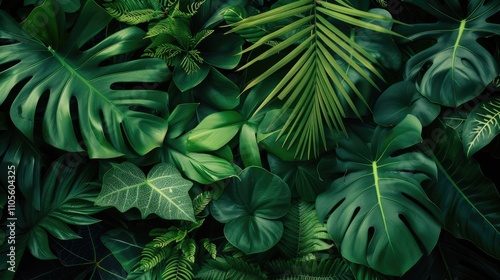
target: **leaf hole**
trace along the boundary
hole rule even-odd
[[[72,124],[74,129],[73,129],[77,140],[80,144],[81,145],[84,143],[83,136],[81,132],[81,129],[79,121],[79,117],[78,102],[76,97],[72,96],[69,103],[70,107],[70,112]]]
[[[11,61],[1,64],[0,65],[0,73],[1,73],[16,65],[20,62],[22,61],[20,60],[13,60],[15,61]]]
[[[430,216],[434,218],[434,214],[423,204],[419,201],[413,197],[403,192],[402,191],[402,195],[407,199],[418,206],[418,208],[423,210]]]
[[[368,245],[371,241],[373,238],[375,232],[375,228],[374,227],[370,227],[368,230],[367,243],[367,247]]]
[[[337,204],[335,204],[325,217],[326,217],[327,220],[330,215],[331,217],[331,215],[345,200],[345,198],[341,199]],[[323,221],[323,223],[325,222],[327,221]]]
[[[399,218],[405,225],[411,233],[414,239],[419,247],[420,251],[424,253],[424,254],[428,254],[428,253],[424,245],[413,229],[405,215],[401,214],[398,215]]]

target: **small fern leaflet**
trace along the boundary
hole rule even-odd
[[[467,156],[469,158],[478,151],[484,147],[494,139],[500,132],[500,97],[492,97],[477,105],[468,116],[465,122],[463,131],[462,133],[464,149]]]

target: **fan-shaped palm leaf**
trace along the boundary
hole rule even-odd
[[[286,99],[282,112],[293,107],[292,115],[285,124],[280,137],[286,132],[292,131],[286,137],[289,146],[297,141],[299,148],[295,155],[317,155],[321,142],[326,148],[326,137],[324,127],[325,123],[331,131],[336,130],[345,131],[342,119],[346,115],[338,96],[343,97],[356,115],[360,115],[346,87],[341,85],[343,80],[351,91],[368,106],[360,92],[341,67],[338,61],[344,61],[376,88],[376,84],[365,71],[369,71],[382,80],[382,77],[375,67],[376,60],[332,23],[330,17],[354,26],[397,35],[388,29],[358,18],[373,20],[394,21],[385,16],[356,9],[348,5],[345,1],[337,0],[335,4],[324,1],[300,0],[284,5],[258,15],[252,16],[230,25],[234,28],[229,32],[237,32],[253,26],[275,24],[279,21],[287,19],[291,22],[263,37],[243,52],[247,52],[274,40],[285,39],[242,66],[240,70],[247,68],[259,61],[285,50],[290,50],[280,61],[261,74],[248,84],[245,90],[251,88],[281,69],[292,64],[283,78],[263,102],[259,110],[275,98]]]

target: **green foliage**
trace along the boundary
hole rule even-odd
[[[417,117],[424,127],[428,125],[438,116],[441,107],[437,104],[432,103],[418,92],[414,83],[407,81],[401,81],[390,86],[378,99],[374,107],[374,113],[373,111],[374,120],[377,124],[387,126],[396,125],[406,117],[406,115],[411,114]]]
[[[260,39],[243,52],[249,52],[273,40],[280,39],[279,43],[267,50],[244,65],[239,70],[248,68],[257,62],[268,58],[288,48],[287,54],[275,64],[256,77],[245,89],[251,88],[264,80],[277,71],[293,63],[293,67],[288,68],[285,76],[262,103],[259,109],[265,106],[273,99],[277,98],[287,100],[281,110],[281,115],[289,108],[293,108],[290,117],[285,123],[278,138],[286,132],[291,132],[285,139],[291,143],[298,142],[296,156],[309,158],[318,155],[321,144],[326,150],[326,135],[324,124],[326,123],[329,130],[346,131],[341,118],[347,116],[338,98],[343,97],[350,108],[359,116],[358,110],[353,103],[351,94],[364,101],[363,96],[339,65],[339,61],[343,61],[376,87],[375,83],[360,65],[383,80],[379,71],[373,66],[377,61],[354,41],[343,33],[326,18],[330,17],[360,27],[395,35],[391,30],[373,23],[361,20],[356,17],[381,21],[393,21],[389,17],[374,13],[365,12],[352,7],[344,1],[334,1],[338,4],[329,3],[325,1],[318,2],[307,0],[302,0],[284,4],[269,11],[233,23],[231,32],[237,32],[253,26],[277,24],[280,28]],[[348,83],[349,93],[342,84],[341,79]],[[282,26],[283,20],[290,21]]]
[[[485,88],[498,74],[500,70],[493,56],[482,46],[478,42],[479,38],[500,34],[500,29],[498,25],[487,20],[500,10],[500,3],[496,1],[473,0],[466,5],[461,5],[459,0],[446,1],[430,0],[425,1],[415,0],[407,0],[403,2],[415,5],[437,19],[438,23],[417,23],[411,27],[405,26],[395,29],[400,33],[406,36],[413,42],[423,40],[434,40],[433,44],[424,50],[411,57],[405,65],[405,79],[416,83],[418,91],[432,102],[438,103],[446,106],[455,107],[468,101],[479,95]]]
[[[464,124],[464,128],[462,137],[464,150],[468,159],[479,150],[483,148],[493,140],[500,132],[500,98],[496,97],[491,97],[476,106],[475,107],[468,116]]]
[[[302,279],[321,280],[345,280],[354,279],[348,265],[341,259],[317,259],[313,257],[306,257],[290,260],[276,260],[269,263],[269,269],[274,276],[269,279],[296,280]]]
[[[90,225],[99,222],[99,220],[90,216],[103,210],[103,207],[98,207],[94,205],[99,189],[94,185],[87,185],[95,176],[95,168],[88,166],[84,168],[66,165],[65,158],[61,157],[55,162],[51,166],[42,183],[35,185],[41,189],[33,188],[31,191],[40,195],[39,207],[38,211],[29,203],[24,204],[16,213],[20,215],[18,223],[18,233],[19,238],[26,239],[28,248],[33,256],[40,259],[53,259],[58,258],[51,252],[48,234],[58,239],[65,240],[82,238],[68,225]]]
[[[425,254],[429,253],[435,247],[441,228],[441,212],[429,199],[420,184],[424,181],[437,176],[436,164],[421,153],[405,150],[421,141],[421,124],[414,116],[409,115],[391,130],[378,126],[374,131],[364,127],[350,133],[350,139],[341,140],[336,150],[337,161],[332,171],[340,175],[327,190],[317,197],[316,207],[320,221],[328,217],[327,226],[328,231],[338,247],[343,257],[352,262],[366,265],[384,274],[393,275],[402,275],[408,270]],[[367,142],[362,138],[368,136]],[[398,244],[405,244],[404,248]]]
[[[283,237],[276,246],[289,258],[297,258],[312,253],[330,249],[333,245],[326,242],[331,240],[331,239],[326,230],[326,228],[319,220],[316,214],[314,204],[301,200],[295,200],[287,214],[283,219],[284,229]]]
[[[113,57],[128,53],[145,46],[139,39],[145,35],[139,28],[131,27],[110,35],[106,39],[84,51],[79,50],[109,23],[110,18],[92,1],[87,2],[68,35],[63,27],[65,23],[64,14],[61,9],[43,25],[37,24],[36,20],[54,12],[53,1],[48,1],[36,8],[20,26],[7,12],[0,11],[0,37],[4,43],[0,47],[0,64],[12,64],[1,74],[0,85],[3,89],[0,95],[0,103],[4,102],[8,96],[14,99],[10,105],[10,118],[19,130],[33,142],[35,125],[38,121],[38,110],[44,112],[40,123],[44,140],[54,147],[71,152],[84,151],[84,146],[91,158],[108,158],[123,155],[142,155],[161,145],[167,126],[165,119],[167,96],[162,91],[143,89],[112,89],[112,85],[119,83],[132,82],[154,83],[163,81],[169,76],[169,72],[162,64],[162,60],[142,59],[102,66],[102,63]],[[141,111],[134,108],[138,102],[146,111]]]
[[[443,135],[432,149],[428,149],[438,167],[438,174],[437,181],[426,188],[428,195],[438,206],[444,214],[444,228],[453,233],[456,237],[468,239],[481,249],[495,257],[500,259],[500,197],[493,183],[483,175],[479,165],[474,159],[468,159],[462,148],[458,134],[452,128],[437,126],[436,129],[441,129]]]
[[[159,164],[153,167],[146,177],[142,171],[132,163],[125,162],[118,165],[114,163],[112,168],[104,175],[102,189],[96,201],[96,205],[107,206],[114,206],[123,213],[132,207],[137,207],[141,212],[144,219],[149,213],[154,213],[163,218],[167,219],[195,221],[193,209],[191,200],[188,194],[189,189],[192,187],[192,183],[182,178],[180,174],[174,166],[167,164]]]
[[[193,279],[192,262],[188,260],[186,256],[179,253],[176,253],[166,260],[167,264],[161,276],[162,279],[169,280],[189,280]]]
[[[278,220],[286,214],[290,206],[291,195],[288,186],[277,176],[259,167],[249,167],[241,172],[238,179],[233,179],[220,198],[212,202],[211,207],[211,213],[215,219],[222,223],[226,224],[224,228],[224,234],[228,241],[246,254],[252,254],[262,252],[268,250],[276,244],[280,239],[283,233],[283,222]]]
[[[224,257],[219,257],[214,260],[208,260],[201,269],[196,275],[196,279],[209,280],[248,280],[258,280],[267,279],[266,275],[259,266],[249,263],[241,259],[228,256]]]

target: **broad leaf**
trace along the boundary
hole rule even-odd
[[[463,145],[466,156],[469,158],[478,151],[483,148],[493,140],[500,132],[500,97],[492,97],[477,105],[467,117],[465,121],[463,131],[462,133]]]
[[[239,97],[240,91],[237,85],[213,67],[211,67],[209,74],[201,84],[193,89],[195,96],[209,105],[219,110],[229,110],[234,108],[239,105],[240,99]]]
[[[419,92],[433,102],[451,107],[455,107],[470,100],[479,95],[492,80],[499,74],[500,70],[494,58],[484,47],[479,44],[478,39],[500,34],[500,25],[489,21],[490,17],[500,11],[500,2],[479,0],[469,1],[465,5],[461,5],[459,0],[440,1],[436,0],[407,0],[403,1],[415,5],[436,18],[439,22],[433,23],[418,23],[409,27],[403,26],[395,30],[406,36],[413,42],[424,40],[431,40],[436,41],[433,45],[418,53],[408,60],[405,67],[405,79],[416,83]]]
[[[441,107],[437,104],[432,103],[418,92],[414,83],[407,81],[403,81],[394,84],[384,91],[377,101],[374,108],[373,117],[377,124],[385,126],[390,126],[398,124],[406,115],[411,114],[417,117],[424,127],[425,126],[429,125],[439,114]]]
[[[228,241],[246,254],[252,254],[266,251],[275,245],[280,239],[283,233],[283,223],[278,219],[284,216],[287,212],[290,206],[291,201],[291,196],[289,188],[279,177],[259,167],[249,167],[241,172],[238,179],[232,179],[231,183],[224,191],[221,197],[211,203],[211,212],[215,219],[226,224],[224,228],[224,233]]]
[[[182,220],[195,221],[193,206],[188,192],[192,185],[190,181],[184,179],[173,165],[162,163],[156,165],[152,168],[147,177],[144,174],[138,167],[128,162],[118,164],[113,164],[113,168],[104,174],[102,189],[96,201],[96,205],[107,206],[114,206],[123,213],[134,206],[141,211],[143,220],[149,214],[153,213],[167,220]]]
[[[146,243],[140,243],[132,231],[121,229],[114,229],[107,232],[100,236],[100,239],[103,244],[113,255],[120,263],[125,271],[130,274],[135,264],[139,261],[141,257],[141,253]]]
[[[185,103],[177,105],[168,118],[168,122],[169,126],[168,131],[166,138],[169,139],[174,139],[178,137],[188,128],[189,124],[195,116],[197,108],[199,104],[195,103]]]
[[[89,225],[100,221],[90,216],[93,214],[103,210],[103,208],[95,206],[94,202],[99,191],[97,186],[88,184],[94,177],[96,173],[94,168],[90,165],[82,169],[77,166],[67,164],[65,157],[61,157],[52,165],[42,183],[39,190],[34,189],[33,192],[40,194],[40,207],[39,211],[33,209],[31,205],[27,203],[23,205],[22,210],[18,211],[19,216],[19,235],[27,238],[29,248],[32,255],[40,259],[55,259],[56,257],[51,251],[49,246],[48,233],[58,239],[65,240],[80,238],[68,225]]]
[[[453,233],[456,237],[470,240],[477,246],[494,257],[500,258],[500,197],[494,184],[482,174],[479,163],[472,159],[467,159],[458,135],[452,128],[437,126],[434,130],[439,130],[442,138],[436,140],[436,145],[429,150],[438,167],[438,176],[437,181],[426,188],[428,195],[441,209],[445,217],[444,228]]]
[[[158,59],[142,59],[108,65],[111,58],[131,52],[144,46],[144,32],[137,27],[130,27],[110,35],[99,43],[85,50],[81,50],[83,46],[95,37],[109,22],[111,18],[93,1],[87,1],[69,35],[65,29],[64,11],[54,10],[53,1],[46,1],[43,5],[35,8],[28,18],[20,25],[6,12],[0,10],[0,64],[10,65],[0,73],[1,103],[10,95],[14,98],[10,111],[11,119],[19,130],[31,140],[34,140],[34,127],[37,123],[36,114],[37,110],[43,110],[43,118],[40,123],[45,141],[55,147],[68,151],[82,151],[86,148],[91,158],[108,158],[123,155],[142,155],[161,145],[166,132],[167,94],[158,90],[142,89],[113,89],[117,84],[133,82],[156,83],[163,81],[170,75],[165,63]],[[47,23],[41,26],[37,21],[41,18],[47,18]]]
[[[341,140],[337,149],[337,162],[332,171],[338,176],[324,193],[320,194],[316,201],[316,208],[321,222],[327,218],[327,230],[339,248],[343,257],[352,262],[368,266],[384,274],[393,275],[402,275],[409,269],[425,254],[430,253],[436,244],[441,228],[441,212],[429,199],[420,185],[423,181],[436,176],[436,166],[433,161],[421,153],[407,150],[421,141],[421,124],[414,116],[408,115],[404,120],[392,129],[385,128],[378,126],[374,131],[366,128],[350,133],[350,138]],[[365,142],[359,135],[371,135],[369,142]]]
[[[203,119],[189,134],[187,142],[187,151],[194,152],[214,151],[221,148],[229,142],[239,131],[244,121],[243,117],[238,112],[232,111],[221,111],[210,115]]]

